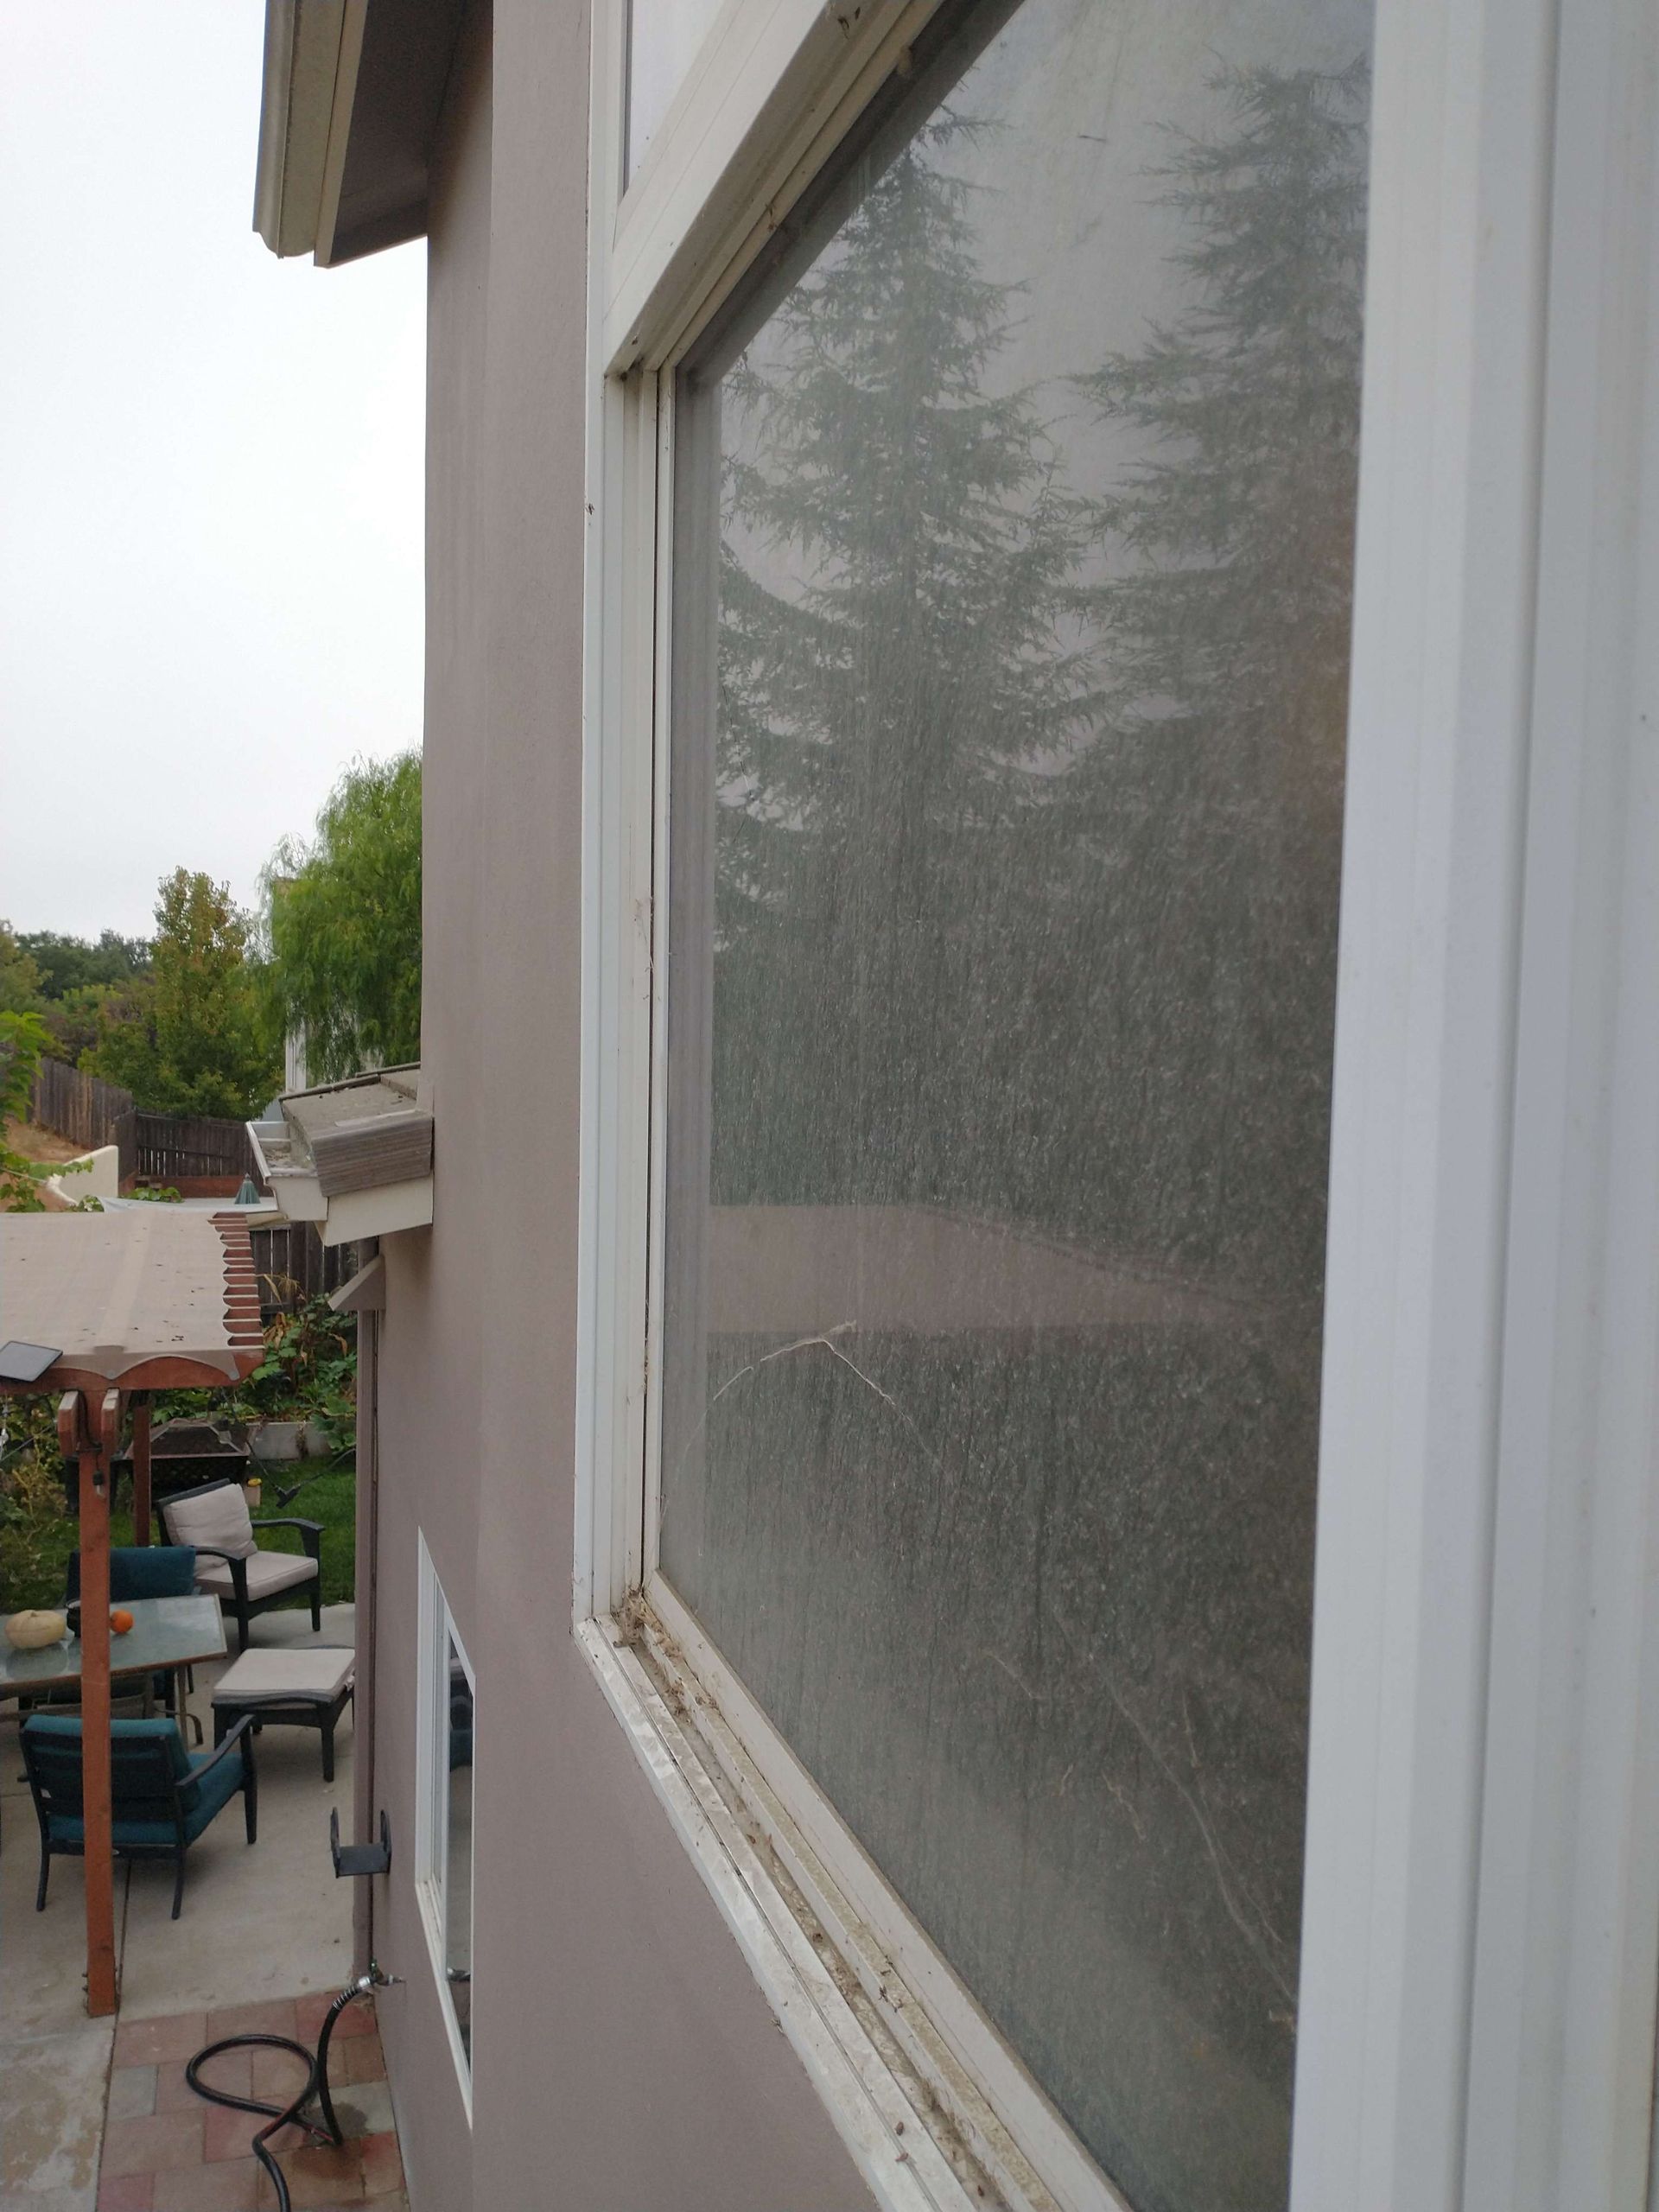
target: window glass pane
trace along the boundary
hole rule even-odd
[[[1087,2146],[1142,2212],[1255,2212],[1284,2205],[1295,2024],[1326,1170],[1356,455],[1370,11],[1361,0],[1175,0],[1154,10],[1033,0],[954,19],[815,210],[680,377],[677,395],[662,1569]]]
[[[677,93],[707,30],[716,15],[721,0],[630,0],[626,179],[633,173]]]
[[[446,1751],[445,1949],[446,1979],[463,2050],[470,2056],[470,1989],[473,1942],[472,1865],[474,1693],[463,1661],[452,1637],[445,1639],[448,1665]]]

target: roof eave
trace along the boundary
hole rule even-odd
[[[285,258],[312,252],[323,264],[331,257],[361,54],[368,0],[268,0],[255,206],[255,227],[272,251]]]
[[[272,251],[285,257],[310,252],[320,265],[340,264],[425,234],[429,162],[466,0],[268,0],[254,226]]]

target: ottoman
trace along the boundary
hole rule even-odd
[[[242,1716],[252,1717],[257,1729],[276,1723],[315,1727],[321,1734],[323,1780],[334,1779],[334,1727],[353,1692],[355,1652],[353,1647],[253,1648],[243,1653],[217,1681],[212,1698],[216,1745]]]

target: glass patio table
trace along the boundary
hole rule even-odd
[[[111,1677],[169,1672],[223,1655],[227,1648],[218,1599],[209,1594],[133,1599],[121,1608],[134,1616],[131,1630],[111,1637]],[[75,1683],[81,1673],[82,1645],[79,1637],[67,1637],[41,1649],[19,1651],[3,1637],[7,1616],[0,1614],[0,1699]]]

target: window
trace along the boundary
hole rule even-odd
[[[1346,0],[1125,14],[1080,0],[1028,0],[961,15],[681,365],[675,378],[666,1217],[658,1510],[661,1575],[1106,2173],[1138,2208],[1285,2204],[1297,1992],[1326,1173],[1357,415],[1370,10]]]
[[[630,0],[629,18],[625,177],[637,168],[687,73],[697,48],[718,10],[719,0]]]
[[[1563,2202],[1593,2172],[1643,2189],[1649,2162],[1659,1859],[1630,1809],[1652,1802],[1649,1361],[1656,1235],[1649,630],[1652,24],[1634,0],[1585,0],[1569,38],[1548,1],[1389,0],[1372,107],[1367,10],[1347,0],[1175,0],[1161,9],[728,0],[619,205],[626,0],[600,0],[595,57],[584,804],[582,1322],[575,1603],[578,1643],[880,2202],[923,2207],[1282,2204],[1293,2058],[1294,2208],[1419,2202],[1455,2173],[1471,2200]],[[1363,489],[1353,508],[1361,245],[1368,273]],[[1356,512],[1352,707],[1342,743]]]
[[[420,1636],[417,1711],[417,1816],[416,1846],[416,1887],[446,2018],[470,2114],[470,2002],[473,1940],[473,1770],[474,1677],[423,1540],[420,1547]]]

